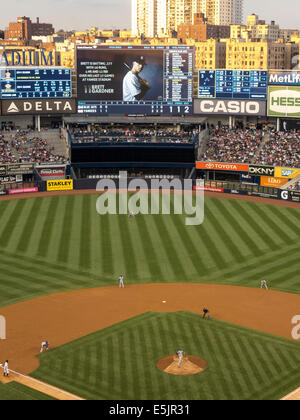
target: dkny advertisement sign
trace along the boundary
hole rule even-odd
[[[274,177],[275,175],[275,167],[270,166],[256,165],[249,165],[249,175],[256,176],[263,176]]]

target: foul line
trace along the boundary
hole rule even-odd
[[[288,395],[281,399],[282,401],[294,399],[293,397],[297,395],[299,396],[295,399],[300,400],[300,388],[299,388],[297,389]]]
[[[33,382],[42,386],[43,387],[48,388],[52,390],[56,393],[65,395],[67,397],[71,400],[85,401],[83,400],[86,400],[82,398],[70,393],[56,387],[50,385],[44,382],[42,382],[34,378],[24,375],[13,370],[9,369],[9,372],[12,373],[17,376],[24,378],[26,381]],[[46,392],[44,392],[32,386],[32,388],[29,383],[25,385],[22,381],[18,382],[24,385],[36,390],[42,393],[46,394]],[[51,396],[53,395],[51,394],[47,394]]]

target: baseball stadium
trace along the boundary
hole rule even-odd
[[[0,145],[0,400],[196,401],[201,400],[300,400],[300,120],[293,116],[275,116],[268,112],[268,97],[253,110],[253,100],[248,107],[249,112],[210,110],[194,98],[192,115],[185,115],[178,108],[178,115],[150,115],[145,109],[149,102],[134,104],[134,112],[101,111],[108,105],[100,104],[93,116],[90,98],[82,96],[79,78],[76,97],[65,99],[60,111],[51,108],[51,101],[44,99],[35,108],[35,99],[2,100]],[[194,210],[201,199],[201,222],[193,224],[186,223],[191,214],[183,203],[188,194]],[[99,205],[105,201],[113,204],[114,212]],[[154,194],[158,200],[157,211],[153,211],[152,202]],[[78,74],[84,71],[78,63]],[[159,188],[152,190],[154,180]],[[118,211],[125,204],[126,211]]]

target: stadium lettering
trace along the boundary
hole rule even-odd
[[[269,80],[270,84],[294,84],[299,84],[300,82],[300,74],[298,73],[293,73],[291,74],[283,74],[285,75],[279,74],[270,74],[270,78]]]
[[[201,112],[205,113],[226,114],[234,113],[241,114],[245,114],[243,113],[257,115],[260,110],[260,106],[258,102],[251,101],[231,101],[227,102],[223,101],[218,101],[204,100],[200,102],[200,106]]]
[[[293,97],[272,97],[272,105],[283,106],[292,106],[290,107],[298,106],[296,107],[300,106],[300,97],[297,98]]]
[[[43,111],[72,111],[72,107],[70,102],[68,101],[54,101],[50,103],[49,101],[43,102],[42,101],[30,102],[24,101],[23,106],[24,111],[29,112],[33,110],[42,112]]]
[[[9,66],[53,66],[54,63],[53,58],[53,51],[45,52],[46,51],[28,50],[19,51],[15,50],[6,50],[2,52],[0,63]]]

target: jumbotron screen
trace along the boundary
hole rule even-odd
[[[77,79],[78,113],[99,115],[112,114],[129,114],[158,115],[162,114],[177,115],[187,115],[192,113],[194,47],[180,46],[77,46]]]
[[[24,67],[20,68],[16,67],[4,67],[0,69],[0,79],[1,87],[0,94],[2,99],[54,98],[72,98],[71,70],[63,68],[38,68]]]
[[[229,99],[248,99],[267,100],[268,90],[268,71],[254,70],[199,70],[199,90],[198,97],[201,98]]]

